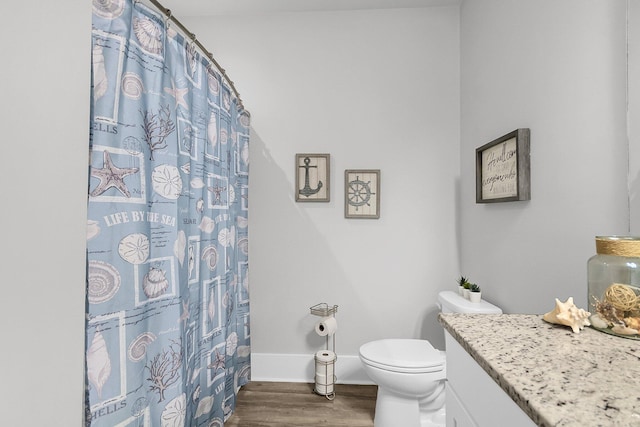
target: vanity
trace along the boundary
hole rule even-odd
[[[587,327],[577,334],[568,327],[550,324],[542,320],[542,315],[498,314],[468,314],[440,313],[439,320],[445,329],[447,360],[447,427],[543,426],[574,427],[599,426],[640,427],[640,341],[612,336]]]

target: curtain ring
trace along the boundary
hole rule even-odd
[[[166,17],[165,22],[165,27],[168,29],[170,26],[172,18],[172,12],[170,9],[166,9],[165,12]]]

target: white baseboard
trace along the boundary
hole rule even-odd
[[[298,382],[315,383],[315,359],[313,354],[285,354],[263,353],[251,353],[251,381],[285,382]],[[370,385],[374,384],[365,373],[360,360],[359,356],[338,355],[335,365],[336,384],[347,384]]]

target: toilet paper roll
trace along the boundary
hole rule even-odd
[[[328,350],[320,350],[315,355],[315,375],[316,383],[324,385],[335,383],[335,362],[337,358],[335,352]]]
[[[316,377],[320,376],[324,378],[328,378],[329,380],[333,380],[335,370],[334,369],[334,364],[320,365],[317,364],[315,373]],[[321,383],[326,384],[326,381]]]
[[[329,377],[320,374],[316,374],[315,377],[315,383],[318,384],[323,385],[327,385],[334,384],[335,382],[335,377],[332,375]]]
[[[322,395],[328,395],[332,394],[334,390],[334,386],[333,384],[325,385],[320,384],[316,384],[315,389],[316,393]]]
[[[337,323],[335,317],[326,317],[321,320],[316,324],[315,329],[316,333],[321,336],[332,336],[337,330]]]
[[[315,358],[316,362],[320,362],[321,363],[326,364],[334,362],[337,358],[336,353],[330,350],[321,350],[317,352],[316,351]]]
[[[320,376],[326,377],[330,379],[333,378],[334,372],[335,372],[334,365],[335,367],[334,362],[327,363],[319,362],[316,361],[316,375],[322,375]]]
[[[333,381],[331,381],[331,378],[327,379],[327,376],[316,372],[316,374],[315,378],[316,384],[325,385],[329,384],[333,384]]]

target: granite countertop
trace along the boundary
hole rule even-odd
[[[450,314],[441,313],[438,318],[444,327],[538,426],[640,426],[640,341],[613,336],[588,327],[575,334],[569,327],[549,324],[542,319],[542,315],[493,314]]]

